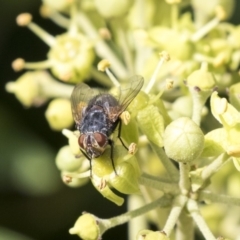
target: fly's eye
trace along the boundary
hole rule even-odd
[[[107,141],[107,137],[103,134],[99,133],[94,133],[94,137],[100,147],[104,147],[105,146]]]
[[[84,149],[84,144],[83,144],[85,136],[86,135],[80,135],[80,137],[78,139],[78,143],[81,148]]]

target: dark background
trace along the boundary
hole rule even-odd
[[[15,73],[11,67],[11,62],[20,56],[28,61],[38,61],[46,59],[48,48],[43,42],[28,29],[19,27],[15,23],[15,19],[18,14],[24,12],[32,13],[34,21],[53,35],[59,34],[65,31],[48,20],[41,18],[38,13],[41,0],[23,0],[19,1],[11,0],[0,0],[0,240],[30,239],[39,240],[80,239],[76,236],[72,236],[68,232],[82,211],[88,211],[102,218],[109,218],[124,212],[126,206],[118,207],[101,196],[90,183],[80,188],[75,189],[67,187],[61,182],[60,176],[55,164],[55,156],[60,147],[67,144],[67,140],[61,133],[52,131],[44,117],[46,107],[25,109],[13,95],[5,92],[5,84],[18,78],[22,73]],[[115,228],[104,234],[104,239],[122,240],[127,239],[127,226],[123,225]],[[237,14],[238,5],[231,21],[239,24],[239,18]]]

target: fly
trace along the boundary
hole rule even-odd
[[[80,131],[80,135],[78,139],[78,143],[81,151],[90,162],[90,170],[92,176],[92,169],[91,160],[102,155],[108,144],[111,148],[111,160],[113,168],[116,174],[113,156],[114,141],[110,137],[118,125],[118,137],[124,147],[128,149],[121,138],[121,129],[122,123],[120,116],[126,109],[142,88],[144,81],[141,76],[133,76],[129,81],[129,86],[125,89],[121,89],[118,98],[108,93],[100,93],[83,83],[76,85],[71,96],[71,102],[73,118],[76,124],[76,128]]]

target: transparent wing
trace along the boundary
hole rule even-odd
[[[124,110],[125,111],[128,106],[140,91],[143,85],[144,81],[143,77],[136,75],[129,79],[129,83],[127,83],[126,87],[122,88],[120,88],[116,97],[117,101],[118,101],[118,105],[107,108],[109,109],[106,108],[109,118],[112,122],[115,122],[121,114]]]
[[[119,115],[123,112],[137,95],[141,89],[144,83],[144,80],[142,76],[136,75],[129,79],[129,85],[125,88],[121,89],[120,92],[119,99],[120,111]]]
[[[93,89],[92,89],[87,85],[83,83],[79,83],[81,84],[76,85],[71,95],[70,101],[71,99],[71,105],[73,118],[76,123],[76,124],[80,124],[82,119],[82,115],[83,109],[87,106],[89,101],[95,96],[99,93],[99,92]]]

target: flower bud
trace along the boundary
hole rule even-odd
[[[94,58],[94,54],[93,50],[92,45],[89,40],[82,34],[79,33],[73,36],[68,34],[64,34],[56,37],[56,43],[53,45],[48,54],[48,57],[51,63],[51,70],[56,77],[63,81],[75,83],[81,82],[89,76],[89,72],[91,68]]]
[[[163,140],[164,140],[164,146],[167,156],[178,162],[190,162],[196,159],[201,153],[203,149],[204,145],[204,136],[201,130],[196,123],[189,118],[185,117],[181,117],[171,123],[166,127]]]
[[[123,1],[113,0],[110,1],[106,0],[95,0],[95,5],[99,13],[105,18],[113,18],[120,17],[124,15],[128,12],[134,1],[132,0],[121,0]]]
[[[187,79],[187,85],[194,88],[196,87],[200,89],[202,91],[212,91],[216,86],[216,81],[214,75],[210,72],[208,70],[208,65],[205,63],[203,63],[200,69],[193,72]]]
[[[139,191],[138,179],[140,175],[140,170],[138,165],[135,156],[132,156],[131,158],[117,165],[116,170],[118,174],[118,176],[113,176],[115,177],[110,178],[108,182],[110,186],[114,188],[118,191],[125,194],[131,194],[138,193]]]
[[[64,171],[70,171],[68,172],[76,171],[81,167],[82,163],[85,158],[86,157],[77,157],[73,154],[69,145],[62,147],[59,151],[56,157],[56,164],[59,170]]]
[[[73,120],[71,110],[71,105],[69,100],[67,99],[59,98],[51,101],[45,113],[45,117],[46,117],[50,126],[53,130],[60,131],[64,128],[68,128],[69,127],[73,124]]]
[[[40,105],[46,101],[48,97],[41,95],[41,92],[39,88],[39,81],[44,78],[48,78],[47,74],[41,71],[37,71],[35,72],[27,72],[14,82],[8,82],[6,85],[6,90],[11,93],[14,93],[17,98],[24,106],[29,107],[34,105],[36,106]]]
[[[80,216],[75,223],[74,227],[72,227],[69,231],[70,234],[75,234],[77,235],[84,240],[96,240],[100,239],[100,229],[98,225],[97,219],[91,214],[87,213]]]
[[[98,158],[92,160],[92,183],[101,194],[118,205],[123,204],[124,199],[119,197],[115,193],[111,191],[111,187],[122,193],[127,194],[135,193],[139,191],[138,184],[138,179],[140,175],[140,169],[138,165],[137,160],[133,155],[127,153],[126,149],[120,145],[114,147],[113,158],[115,168],[116,172],[114,171],[111,156],[111,149],[106,149],[104,153]]]

